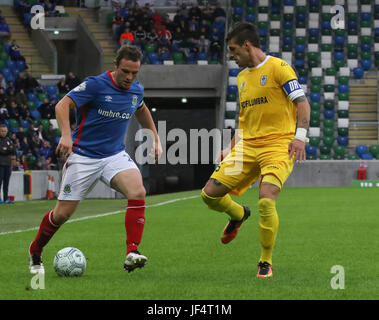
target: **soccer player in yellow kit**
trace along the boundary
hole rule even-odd
[[[241,195],[245,191],[260,177],[258,206],[260,215],[259,226],[261,245],[261,255],[259,260],[257,277],[267,278],[273,276],[272,267],[272,253],[278,229],[278,215],[276,209],[276,201],[282,187],[292,170],[295,161],[302,162],[305,158],[305,143],[309,140],[306,136],[310,118],[310,106],[298,81],[296,74],[291,66],[281,59],[267,55],[260,49],[259,36],[255,25],[248,23],[240,23],[235,25],[229,33],[227,38],[230,58],[235,60],[239,67],[246,67],[237,77],[240,104],[239,127],[228,148],[222,151],[222,161],[211,176],[202,191],[202,198],[209,208],[221,212],[225,212],[231,217],[225,228],[221,239],[222,243],[227,244],[235,238],[241,225],[250,215],[250,209],[233,201],[229,194]]]

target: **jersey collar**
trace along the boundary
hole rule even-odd
[[[264,61],[263,61],[258,65],[254,67],[250,68],[247,69],[250,71],[254,69],[257,69],[263,66],[268,60],[271,56],[269,55],[267,55]]]
[[[111,74],[112,71],[111,70],[107,70],[107,73],[112,83],[117,89],[124,90],[129,90],[131,86],[130,86],[127,88],[126,89],[124,88],[119,87],[115,82]]]

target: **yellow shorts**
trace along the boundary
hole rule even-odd
[[[269,141],[266,143],[262,142],[258,143],[253,140],[240,140],[231,151],[227,157],[220,163],[211,176],[212,179],[215,179],[230,189],[232,194],[239,195],[243,194],[250,186],[257,181],[260,176],[262,177],[261,182],[264,180],[274,184],[281,188],[291,173],[294,165],[294,159],[289,160],[288,145],[292,141],[292,137],[285,137]]]

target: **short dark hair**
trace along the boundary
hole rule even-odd
[[[0,124],[0,128],[3,128],[4,127],[8,129],[8,127],[4,124]]]
[[[142,54],[141,52],[136,46],[132,45],[122,45],[118,50],[116,54],[115,61],[116,59],[116,65],[119,66],[121,60],[123,59],[130,60],[135,62],[139,61],[142,62]]]
[[[238,45],[242,46],[247,39],[254,47],[260,48],[260,39],[258,31],[256,25],[246,22],[241,22],[234,25],[229,32],[227,36],[227,40],[228,42],[232,40]]]

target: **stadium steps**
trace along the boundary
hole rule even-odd
[[[11,39],[14,39],[20,47],[21,53],[25,58],[26,63],[28,67],[27,71],[32,73],[33,77],[39,78],[43,74],[52,74],[52,71],[40,55],[38,49],[34,45],[26,29],[22,24],[19,19],[17,14],[14,10],[12,6],[0,6],[0,9],[8,24],[11,32]]]
[[[351,83],[350,84],[349,101],[349,137],[350,147],[354,148],[356,145],[361,144],[365,145],[378,144],[378,89],[377,78],[375,74],[368,73],[363,80]]]
[[[116,50],[118,49],[115,41],[112,35],[112,30],[105,25],[98,23],[96,17],[96,11],[92,9],[81,8],[71,7],[65,7],[65,11],[72,17],[76,17],[81,16],[84,22],[87,26],[90,31],[98,42],[103,51],[103,62],[105,70],[113,70],[113,62]]]

